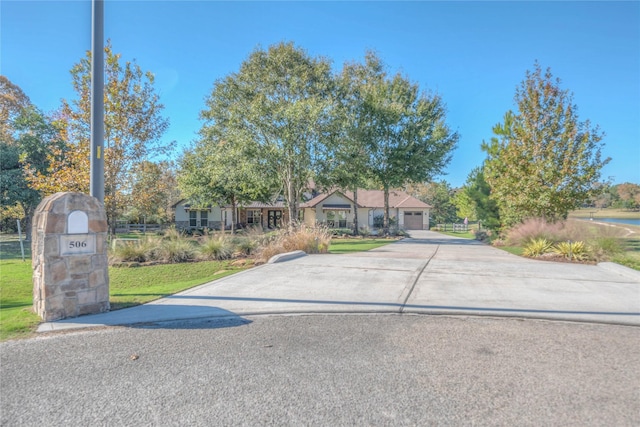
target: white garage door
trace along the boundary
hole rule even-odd
[[[408,230],[421,230],[423,227],[423,212],[404,212],[404,228]]]

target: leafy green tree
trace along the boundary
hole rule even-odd
[[[29,170],[44,171],[47,166],[47,153],[60,145],[60,132],[53,122],[39,111],[35,106],[31,105],[28,98],[19,87],[10,82],[6,77],[0,75],[0,114],[2,121],[0,132],[0,158],[2,159],[0,181],[0,208],[7,209],[17,205],[21,209],[24,220],[23,225],[27,239],[31,239],[31,217],[42,197],[40,192],[31,188],[29,182]]]
[[[138,221],[142,220],[148,223],[165,223],[171,219],[170,206],[178,201],[180,193],[177,189],[176,177],[172,163],[167,161],[154,162],[148,161],[142,161],[134,166],[132,176],[130,192],[131,196],[130,210],[127,215],[130,219]]]
[[[452,202],[456,209],[456,214],[458,218],[468,218],[469,221],[476,221],[478,218],[475,201],[470,197],[467,187],[462,188],[456,192]]]
[[[488,155],[485,163],[484,176],[491,189],[491,197],[497,202],[504,225],[509,226],[529,217],[541,217],[550,221],[566,218],[569,211],[579,206],[589,198],[593,185],[600,178],[600,170],[611,160],[602,156],[602,136],[597,127],[592,127],[589,121],[579,122],[577,114],[577,108],[573,103],[573,96],[566,90],[561,90],[559,79],[553,79],[549,69],[544,73],[536,62],[533,72],[527,71],[526,78],[517,89],[515,94],[516,112],[509,111],[505,114],[504,122],[493,127],[494,136],[489,143],[483,143],[482,148]]]
[[[371,186],[371,177],[368,165],[368,149],[364,136],[367,124],[366,118],[363,114],[363,89],[370,78],[374,77],[380,70],[381,65],[375,54],[368,52],[366,58],[367,64],[351,63],[346,63],[341,73],[336,77],[334,118],[333,122],[334,126],[325,146],[327,153],[320,157],[326,161],[319,163],[320,169],[316,174],[316,185],[327,188],[338,188],[352,191],[354,196],[354,232],[356,236],[359,232],[358,209],[358,188],[367,188]]]
[[[362,123],[359,134],[366,146],[367,165],[372,181],[384,191],[384,231],[388,233],[389,223],[389,189],[404,187],[408,184],[429,181],[434,176],[441,173],[450,160],[452,151],[458,141],[458,134],[451,131],[445,122],[445,110],[443,102],[439,96],[421,92],[417,84],[413,84],[399,74],[389,76],[381,60],[374,54],[369,53],[366,57],[362,73],[366,78],[359,87],[360,104],[358,114]]]
[[[242,63],[239,71],[215,82],[213,90],[206,102],[207,107],[201,114],[207,128],[217,129],[219,133],[214,141],[228,141],[233,145],[247,146],[249,141],[257,147],[255,155],[263,160],[261,175],[267,180],[275,178],[283,191],[291,221],[298,217],[298,208],[303,192],[307,187],[325,151],[323,145],[330,130],[333,117],[333,82],[329,60],[321,58],[313,58],[292,43],[279,43],[265,50],[258,48]]]
[[[456,222],[458,218],[454,201],[456,192],[445,180],[437,182],[411,184],[406,187],[406,191],[411,195],[424,202],[432,206],[430,213],[430,217],[436,224],[440,224]]]
[[[154,90],[154,77],[152,73],[143,71],[135,62],[121,62],[121,55],[114,53],[110,41],[105,47],[105,90],[104,101],[105,133],[104,137],[105,187],[105,208],[111,232],[115,232],[115,219],[124,212],[130,201],[127,192],[134,167],[140,162],[170,153],[174,143],[166,143],[161,139],[170,122],[161,116],[163,106]],[[46,194],[62,191],[76,191],[89,192],[89,154],[91,106],[90,89],[91,54],[89,50],[85,57],[71,69],[72,85],[79,98],[70,102],[63,100],[59,119],[65,123],[66,147],[62,152],[52,153],[49,159],[49,171],[36,176],[32,184]]]
[[[616,186],[616,191],[619,198],[621,202],[622,208],[636,210],[640,208],[640,185],[632,183],[624,183]]]
[[[25,109],[32,105],[27,95],[23,92],[21,88],[10,81],[6,76],[0,75],[0,140],[4,141],[8,143],[12,140],[15,130],[13,126],[17,117],[21,115]]]
[[[232,209],[232,221],[231,232],[234,233],[237,222],[236,214],[238,206],[253,201],[266,201],[274,195],[273,181],[264,175],[264,165],[257,153],[258,145],[249,143],[236,143],[211,139],[219,130],[205,126],[201,131],[201,139],[197,141],[193,149],[185,151],[180,162],[180,171],[178,175],[178,181],[182,194],[189,199],[194,206],[201,207],[209,206],[214,203],[221,205],[230,205]]]
[[[469,201],[475,214],[474,218],[480,221],[483,226],[492,230],[496,230],[500,228],[500,215],[497,203],[491,197],[491,190],[484,177],[484,167],[475,168],[471,173],[470,173],[464,186],[459,193],[460,195],[459,200],[465,199]]]

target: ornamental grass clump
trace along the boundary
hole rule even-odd
[[[584,242],[580,241],[575,242],[567,241],[557,243],[553,249],[553,252],[566,258],[570,260],[576,260],[580,261],[585,260],[588,258],[587,248]]]
[[[146,262],[154,259],[154,249],[158,243],[158,238],[145,237],[135,240],[117,240],[114,246],[110,252],[110,263],[122,263],[133,262],[135,263]]]
[[[508,230],[505,237],[506,244],[510,246],[514,245],[515,246],[525,245],[535,240],[540,240],[557,241],[557,236],[561,235],[564,225],[564,224],[560,222],[550,223],[541,218],[530,218]]]
[[[247,256],[253,254],[258,247],[258,242],[250,236],[233,236],[232,243],[235,249],[235,253],[240,256]]]
[[[538,257],[543,255],[552,251],[553,247],[553,243],[544,238],[531,239],[532,240],[524,246],[523,251],[523,255],[527,257]]]
[[[197,256],[197,249],[195,244],[196,243],[185,238],[180,238],[161,241],[159,247],[154,251],[155,259],[162,262],[171,263],[187,262],[196,260]]]
[[[212,235],[206,237],[200,241],[200,245],[198,251],[200,259],[207,260],[224,260],[229,258],[233,255],[234,249],[232,243],[224,236],[218,236]]]
[[[280,230],[276,236],[260,248],[258,255],[259,260],[263,262],[267,261],[273,256],[278,254],[300,250],[308,254],[327,253],[331,239],[331,233],[329,229],[323,226],[311,227],[301,225],[291,230]]]

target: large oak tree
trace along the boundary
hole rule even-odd
[[[325,153],[323,149],[333,118],[333,80],[329,61],[323,58],[313,57],[291,43],[280,43],[265,49],[258,48],[242,63],[238,71],[216,81],[201,116],[205,120],[204,129],[216,137],[208,139],[213,143],[226,142],[233,145],[249,145],[255,148],[255,155],[262,159],[262,178],[267,181],[274,179],[280,186],[288,207],[289,218],[295,221],[298,217],[298,207],[303,193],[313,176],[313,172]]]

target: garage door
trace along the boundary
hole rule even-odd
[[[404,212],[404,228],[410,230],[416,230],[423,229],[423,212]]]

